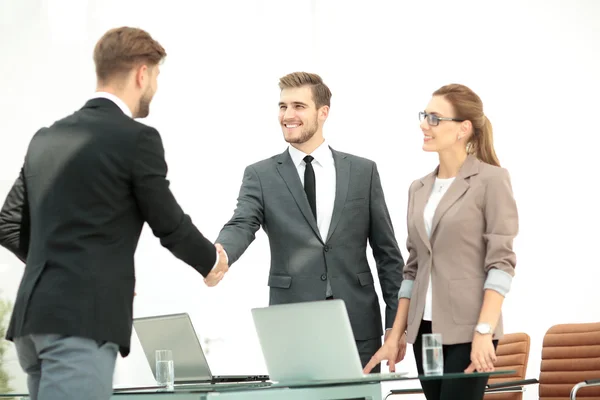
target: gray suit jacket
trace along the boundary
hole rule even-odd
[[[393,230],[376,165],[373,161],[332,150],[336,171],[336,195],[331,223],[327,239],[321,237],[296,168],[287,150],[286,152],[246,167],[236,209],[232,218],[223,228],[215,242],[222,244],[232,265],[240,257],[254,239],[256,231],[262,226],[269,238],[271,254],[271,265],[268,283],[270,290],[270,305],[326,299],[326,280],[329,278],[334,297],[345,301],[356,341],[380,337],[382,333],[382,320],[373,278],[366,256],[367,240],[372,247],[386,308],[386,328],[391,328],[396,314],[398,293],[402,279],[403,260]]]

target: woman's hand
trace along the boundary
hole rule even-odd
[[[395,372],[395,367],[399,354],[399,342],[398,338],[390,338],[389,340],[385,341],[383,345],[373,356],[363,370],[363,373],[368,374],[375,366],[379,365],[382,361],[387,360],[388,362],[390,372]]]
[[[490,334],[483,335],[478,333],[475,333],[472,344],[471,357],[471,363],[468,368],[463,372],[467,373],[471,373],[475,371],[480,372],[494,372],[494,364],[497,360],[496,353],[492,340],[492,335]]]
[[[406,333],[402,334],[398,340],[398,353],[396,358],[394,362],[396,364],[404,359],[406,352],[407,343],[406,338]],[[385,331],[384,342],[384,343],[392,336],[391,331],[393,330],[389,329]],[[388,360],[387,363],[388,367],[393,360]]]

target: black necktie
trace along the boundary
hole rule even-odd
[[[308,155],[303,158],[306,164],[304,176],[304,189],[307,196],[308,201],[316,221],[317,218],[316,207],[316,186],[314,168],[313,170],[312,162],[314,159],[312,156]]]

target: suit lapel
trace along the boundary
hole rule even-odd
[[[330,225],[326,241],[327,242],[333,233],[341,217],[347,196],[350,177],[350,170],[351,162],[346,157],[346,155],[341,154],[335,150],[331,149],[334,161],[336,173],[336,191],[333,211]]]
[[[426,231],[424,217],[424,209],[431,193],[437,172],[437,170],[422,179],[421,182],[423,186],[414,192],[413,207],[413,216],[416,228],[423,242],[430,248],[430,241]]]
[[[468,178],[478,172],[479,162],[474,156],[468,156],[454,181],[450,186],[442,198],[434,214],[431,230],[431,237],[433,237],[436,228],[444,214],[448,211],[448,209],[458,201],[470,187]]]
[[[432,237],[439,222],[442,217],[455,202],[466,192],[469,187],[469,185],[465,179],[459,176],[457,176],[450,186],[447,191],[441,199],[435,211],[433,218],[431,229],[431,237]]]
[[[296,166],[294,165],[287,149],[286,151],[279,156],[277,160],[277,168],[278,172],[284,181],[303,215],[319,239],[321,239],[318,227],[314,215],[313,215],[301,182]]]

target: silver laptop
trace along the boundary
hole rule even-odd
[[[146,317],[134,319],[133,324],[138,337],[154,376],[156,376],[155,350],[171,349],[173,356],[175,379],[175,384],[220,383],[234,383],[263,382],[269,380],[268,375],[228,375],[216,376],[212,374],[188,313],[175,314]]]
[[[342,300],[326,300],[255,308],[251,310],[257,334],[270,378],[279,385],[329,381],[344,382],[355,382],[393,380],[399,380],[408,373],[402,372],[379,374],[364,374],[345,305]]]

